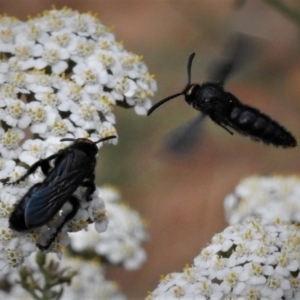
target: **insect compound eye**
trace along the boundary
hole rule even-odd
[[[189,97],[192,95],[193,90],[193,86],[186,92],[186,96]]]
[[[189,86],[187,91],[185,93],[185,99],[188,104],[190,104],[196,101],[194,100],[197,99],[197,94],[199,90],[200,86],[199,84],[193,84]]]

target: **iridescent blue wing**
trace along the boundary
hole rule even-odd
[[[29,202],[26,207],[25,212],[25,221],[28,228],[34,228],[39,227],[49,222],[54,216],[62,207],[69,199],[76,190],[78,186],[78,181],[85,177],[85,171],[76,170],[61,177],[56,179],[55,185],[47,186],[44,185],[34,193],[31,197]]]

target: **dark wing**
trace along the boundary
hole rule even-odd
[[[55,162],[55,166],[42,183],[38,190],[33,193],[27,206],[25,212],[25,220],[28,227],[31,228],[39,227],[50,221],[53,217],[69,199],[86,177],[90,175],[90,172],[93,172],[93,164],[86,163],[86,156],[81,152],[70,151],[59,159],[60,160]]]
[[[85,176],[86,171],[77,170],[58,178],[57,179],[54,185],[48,186],[44,186],[39,189],[32,196],[26,208],[25,213],[25,221],[28,228],[34,228],[39,227],[45,224],[50,221],[53,217],[61,208],[68,200],[76,190],[78,186],[78,181]]]
[[[206,114],[200,114],[185,124],[174,130],[167,136],[164,145],[165,150],[180,157],[185,155],[192,151],[194,147],[201,138],[203,134],[203,120]]]
[[[228,51],[229,53],[226,59],[217,61],[211,71],[210,79],[211,81],[220,83],[223,85],[228,78],[236,69],[240,65],[241,65],[246,58],[248,59],[250,54],[256,50],[255,47],[254,39],[246,34],[238,33],[231,41]]]

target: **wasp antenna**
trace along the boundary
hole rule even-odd
[[[184,92],[180,92],[180,93],[175,94],[168,97],[160,101],[154,105],[148,110],[147,114],[148,116],[158,107],[164,103],[168,101],[181,95],[184,95]]]
[[[195,53],[192,53],[189,58],[187,66],[188,80],[188,84],[186,88],[181,92],[170,96],[160,101],[154,105],[148,110],[147,115],[149,116],[153,111],[164,103],[168,101],[181,95],[185,95],[187,91],[190,87],[191,83],[191,68],[193,59],[195,55]]]
[[[195,56],[195,53],[192,53],[189,58],[187,66],[188,83],[188,86],[190,86],[191,82],[191,69],[193,60]]]
[[[61,142],[68,141],[75,141],[75,139],[71,138],[65,138],[60,140]]]
[[[112,136],[105,137],[98,140],[99,141],[94,142],[94,144],[98,144],[97,143],[112,139],[118,137],[116,135],[112,135]]]

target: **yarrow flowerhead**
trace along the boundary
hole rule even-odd
[[[103,257],[112,264],[121,265],[126,269],[138,269],[146,259],[145,249],[141,248],[141,243],[148,237],[144,223],[137,212],[128,207],[127,205],[120,203],[120,195],[117,190],[111,187],[102,187],[98,189],[99,195],[103,200],[106,208],[106,214],[109,220],[108,227],[100,236],[90,224],[88,232],[81,231],[75,234],[70,234],[71,243],[70,244],[71,248],[78,253],[86,250],[93,251],[101,257]]]
[[[126,296],[121,292],[119,287],[117,283],[106,279],[105,276],[105,271],[103,267],[97,263],[92,261],[90,262],[68,258],[65,262],[64,266],[65,265],[70,267],[74,270],[76,270],[76,275],[72,279],[71,285],[69,285],[64,288],[64,292],[60,300],[67,300],[72,299],[76,300],[87,299],[99,299],[108,300],[112,299],[117,300],[127,300]]]
[[[105,278],[105,270],[101,264],[97,261],[84,261],[78,257],[74,258],[66,256],[64,260],[60,261],[52,254],[48,254],[46,258],[42,260],[39,255],[31,255],[22,266],[23,268],[19,275],[17,269],[13,270],[8,274],[0,274],[0,282],[5,284],[5,289],[0,289],[0,295],[1,299],[13,300],[20,299],[29,299],[29,293],[28,297],[22,286],[15,283],[20,281],[20,274],[23,281],[32,285],[31,289],[35,289],[37,295],[39,291],[39,287],[52,286],[54,287],[48,290],[44,295],[51,295],[51,299],[56,298],[59,294],[59,299],[64,300],[99,299],[108,300],[112,299],[119,300],[126,300],[125,296],[120,290],[118,284]],[[47,276],[42,272],[40,267],[47,268]],[[53,285],[53,278],[55,278],[56,284]],[[58,290],[63,287],[62,293]],[[60,283],[59,288],[56,283]]]
[[[215,235],[210,245],[203,249],[199,255],[194,259],[194,264],[186,266],[182,273],[172,273],[161,278],[161,282],[155,290],[149,293],[147,300],[162,299],[197,299],[201,300],[212,299],[216,300],[235,299],[267,300],[288,299],[300,299],[300,234],[298,226],[278,221],[273,223],[260,219],[248,219],[242,223],[228,227],[221,233]]]
[[[56,216],[47,224],[39,228],[25,232],[18,232],[9,228],[8,219],[15,206],[31,187],[45,179],[44,173],[39,170],[14,186],[6,186],[6,182],[13,182],[20,178],[32,164],[51,155],[68,146],[68,142],[60,142],[64,138],[88,138],[94,141],[113,135],[118,135],[114,126],[115,120],[113,109],[116,105],[124,107],[132,107],[139,114],[145,115],[151,104],[150,98],[156,90],[156,83],[140,56],[126,51],[122,44],[117,42],[111,30],[103,25],[98,19],[90,14],[82,14],[67,8],[60,10],[53,9],[25,22],[5,16],[0,16],[0,120],[2,124],[0,131],[0,182],[3,187],[0,192],[0,231],[2,235],[0,246],[0,270],[4,271],[21,264],[27,256],[36,250],[36,244],[42,244],[52,235],[72,208],[68,200]],[[107,226],[107,218],[103,201],[99,196],[98,189],[92,196],[92,202],[84,197],[86,188],[79,187],[74,195],[80,200],[80,207],[74,219],[63,228],[48,250],[57,253],[60,257],[62,246],[69,244],[68,231],[76,232],[87,228],[89,223],[94,223],[97,232],[105,231]],[[118,143],[116,139],[97,144],[98,148],[105,143]],[[27,128],[27,138],[25,142],[25,128]],[[27,168],[20,169],[21,165]]]
[[[270,221],[274,221],[279,218],[284,221],[300,223],[300,178],[297,176],[254,176],[246,178],[239,183],[232,194],[226,196],[224,203],[227,221],[231,224],[236,224],[248,217],[259,217]]]

